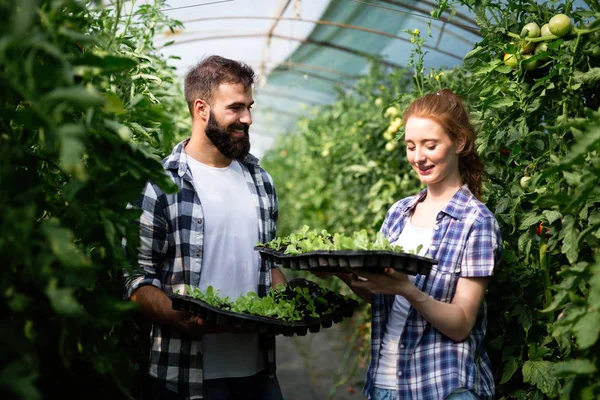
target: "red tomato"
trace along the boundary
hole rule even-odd
[[[542,233],[542,230],[544,230],[544,233],[546,237],[550,236],[549,233],[549,228],[544,228],[543,226],[543,222],[539,222],[541,223],[536,227],[536,234],[541,237]]]

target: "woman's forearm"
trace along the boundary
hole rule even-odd
[[[445,335],[458,342],[467,338],[474,326],[477,318],[480,306],[484,296],[488,281],[488,278],[460,278],[457,287],[456,291],[451,303],[442,302],[432,298],[413,285],[406,288],[403,295],[410,303],[414,309],[437,329]]]
[[[458,342],[464,340],[469,334],[472,328],[463,310],[460,306],[435,300],[415,287],[405,297],[416,311],[432,325],[436,329],[453,340]]]

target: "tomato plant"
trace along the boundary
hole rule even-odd
[[[163,3],[140,6],[133,16],[121,8],[123,1],[105,9],[88,2],[65,0],[47,0],[32,2],[1,2],[0,33],[0,110],[2,114],[0,137],[0,204],[2,208],[0,250],[3,266],[0,276],[1,343],[0,398],[40,399],[57,394],[66,398],[79,398],[85,393],[94,398],[140,397],[146,360],[147,326],[135,317],[135,307],[122,299],[121,269],[128,264],[120,245],[123,236],[135,245],[139,234],[131,221],[137,215],[126,208],[127,203],[136,199],[147,179],[153,179],[166,190],[174,190],[159,161],[161,156],[187,128],[186,104],[172,97],[180,93],[175,72],[153,46],[154,31],[179,26],[158,11]]]
[[[299,123],[299,134],[286,136],[268,157],[271,170],[281,163],[286,174],[274,172],[274,178],[287,188],[282,192],[282,225],[293,230],[306,223],[331,230],[377,228],[390,202],[417,190],[418,186],[400,153],[393,163],[381,163],[389,154],[381,148],[387,143],[387,136],[374,147],[347,133],[355,129],[356,120],[370,121],[374,131],[386,132],[385,110],[393,106],[401,112],[412,99],[442,86],[450,88],[464,97],[478,131],[477,150],[486,163],[484,200],[501,225],[504,241],[503,261],[491,281],[488,291],[488,349],[494,366],[498,399],[593,398],[600,396],[600,383],[596,377],[600,364],[600,212],[600,97],[597,90],[600,61],[593,53],[598,41],[600,6],[596,1],[585,1],[585,7],[575,8],[572,2],[539,3],[510,0],[500,3],[489,0],[462,0],[453,3],[467,6],[475,15],[483,38],[465,57],[465,64],[452,70],[424,72],[420,35],[409,32],[416,48],[408,62],[414,73],[407,83],[408,74],[395,75],[396,84],[387,84],[396,100],[379,109],[359,90],[341,97],[326,113]],[[307,149],[330,132],[335,133],[336,141],[329,135],[328,142],[339,142],[340,153],[333,147],[326,161]],[[532,22],[542,27],[538,37],[522,37],[523,28]],[[387,183],[394,187],[386,196],[370,197],[369,193],[378,193]],[[294,165],[303,165],[306,170],[288,177]],[[535,45],[533,53],[525,53],[526,42]],[[399,188],[398,177],[406,177],[408,183]],[[352,181],[341,178],[350,172],[358,179]],[[371,91],[379,96],[376,84],[371,84]],[[386,73],[377,73],[378,79],[386,79]],[[285,161],[278,157],[284,149],[286,153]],[[451,2],[444,1],[444,7],[452,7]]]

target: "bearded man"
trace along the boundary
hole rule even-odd
[[[238,331],[211,324],[196,316],[173,310],[168,292],[186,293],[186,285],[204,290],[210,286],[233,299],[250,291],[266,296],[269,288],[286,282],[283,274],[269,263],[261,260],[254,247],[257,242],[266,242],[274,239],[278,208],[277,197],[271,176],[259,166],[257,159],[250,154],[249,127],[252,123],[254,71],[246,64],[216,56],[210,56],[191,69],[185,77],[185,96],[192,119],[191,137],[178,144],[163,162],[166,172],[180,189],[176,194],[166,194],[155,184],[148,182],[136,205],[143,210],[138,221],[140,228],[140,247],[136,254],[140,268],[133,273],[125,271],[126,297],[137,303],[141,313],[153,322],[149,372],[155,386],[157,399],[283,399],[275,373],[275,341],[273,336]]]

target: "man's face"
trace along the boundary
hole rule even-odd
[[[251,88],[245,89],[242,84],[221,84],[214,95],[211,107],[209,120],[205,131],[207,136],[219,151],[227,158],[240,160],[245,158],[250,151],[249,128],[252,122],[250,109],[254,102]]]

